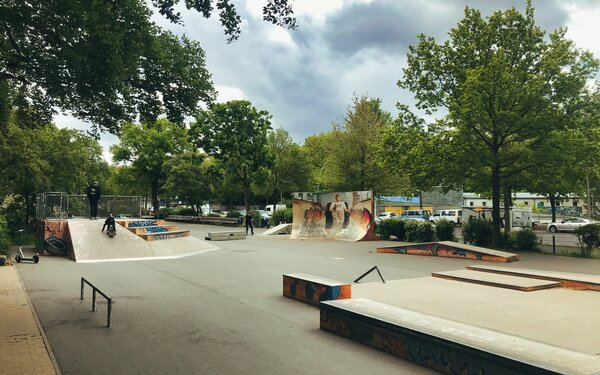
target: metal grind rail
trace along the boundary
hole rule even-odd
[[[84,283],[89,285],[93,289],[92,304],[92,311],[96,311],[96,293],[98,293],[106,299],[108,304],[107,313],[107,327],[111,327],[112,304],[112,299],[88,281],[85,278],[81,277],[81,289],[80,300],[84,300]]]
[[[379,275],[380,279],[381,279],[382,283],[386,283],[384,278],[377,266],[374,266],[355,280],[354,279],[354,283],[357,283],[363,278],[369,274],[373,271],[376,270]]]

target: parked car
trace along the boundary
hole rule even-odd
[[[374,220],[376,224],[384,220],[386,220],[392,218],[396,218],[399,216],[394,212],[382,212],[376,216]]]
[[[430,210],[418,209],[420,210],[406,210],[401,214],[399,218],[405,220],[406,220],[429,221],[429,217],[432,215]]]
[[[451,221],[457,224],[461,224],[462,218],[462,210],[456,209],[449,209],[445,210],[440,210],[436,211],[433,215],[428,218],[429,221],[434,224],[443,219]]]
[[[597,223],[596,221],[588,219],[580,218],[571,218],[558,222],[553,222],[548,224],[547,228],[549,232],[555,233],[561,231],[573,231],[580,227],[591,224]]]

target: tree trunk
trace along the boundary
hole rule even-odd
[[[501,219],[500,214],[500,170],[499,166],[495,165],[492,168],[492,234],[492,245],[495,247],[499,247],[501,243],[501,227],[500,223]]]
[[[244,169],[243,176],[243,180],[242,178],[243,185],[244,203],[246,211],[247,213],[249,210],[249,202],[248,198],[249,192],[249,184],[250,184],[249,180],[249,176],[248,172]]]
[[[158,184],[153,182],[151,188],[152,202],[155,216],[158,217],[159,209],[160,208],[158,194]]]
[[[552,222],[555,222],[556,220],[556,197],[554,194],[550,194],[552,195],[549,195],[550,205],[551,203],[551,208]]]
[[[512,203],[511,194],[512,190],[510,186],[505,186],[504,189],[504,235],[507,236],[511,230],[512,225],[511,218],[511,207]]]

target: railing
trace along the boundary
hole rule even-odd
[[[68,197],[67,193],[61,192],[47,192],[36,195],[36,219],[40,221],[48,219],[61,220],[67,220],[68,204]]]
[[[386,283],[382,275],[377,266],[374,266],[369,270],[353,281],[356,283],[357,283],[363,278],[373,271],[376,270],[380,277],[382,282],[385,283]]]
[[[87,218],[90,214],[90,208],[89,201],[86,195],[69,195],[63,192],[47,192],[36,195],[36,217],[38,221],[51,220],[65,220],[69,218]],[[98,203],[98,217],[106,217],[110,211],[116,217],[140,217],[142,200],[141,196],[118,196],[106,195],[101,197]]]
[[[141,216],[141,206],[142,198],[139,196],[122,196],[102,195],[98,203],[98,217],[107,217],[109,212],[112,212],[115,217],[135,217],[137,218]],[[69,195],[68,208],[68,218],[87,218],[90,214],[90,210],[89,201],[86,195]]]
[[[80,299],[83,300],[84,298],[84,283],[89,285],[93,289],[92,306],[92,311],[96,311],[96,293],[98,293],[104,297],[107,301],[108,305],[107,312],[107,327],[111,326],[112,302],[112,298],[109,297],[88,281],[85,278],[81,277],[81,290]]]

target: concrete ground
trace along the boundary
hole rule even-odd
[[[392,244],[386,241],[354,242],[291,240],[286,236],[263,237],[257,234],[244,240],[213,242],[221,249],[179,259],[77,264],[64,258],[43,257],[39,264],[22,263],[17,266],[63,374],[325,374],[369,374],[430,374],[430,370],[320,330],[318,308],[282,297],[282,274],[300,272],[350,282],[376,264],[387,280],[423,278],[435,271],[464,269],[466,265],[484,263],[466,260],[375,253],[377,247]],[[600,261],[524,253],[514,267],[593,274],[600,274]],[[91,291],[87,287],[85,300],[79,300],[80,277],[84,277],[114,299],[112,327],[106,328],[106,304],[99,298],[98,312],[91,312]],[[182,229],[190,229],[194,237],[201,239],[210,231],[226,229],[222,227],[176,223]],[[435,298],[417,290],[415,300],[422,300],[425,305]],[[526,317],[514,316],[516,328],[524,323],[519,318],[536,319],[536,314]],[[366,283],[378,281],[378,274],[374,273],[362,280]]]

